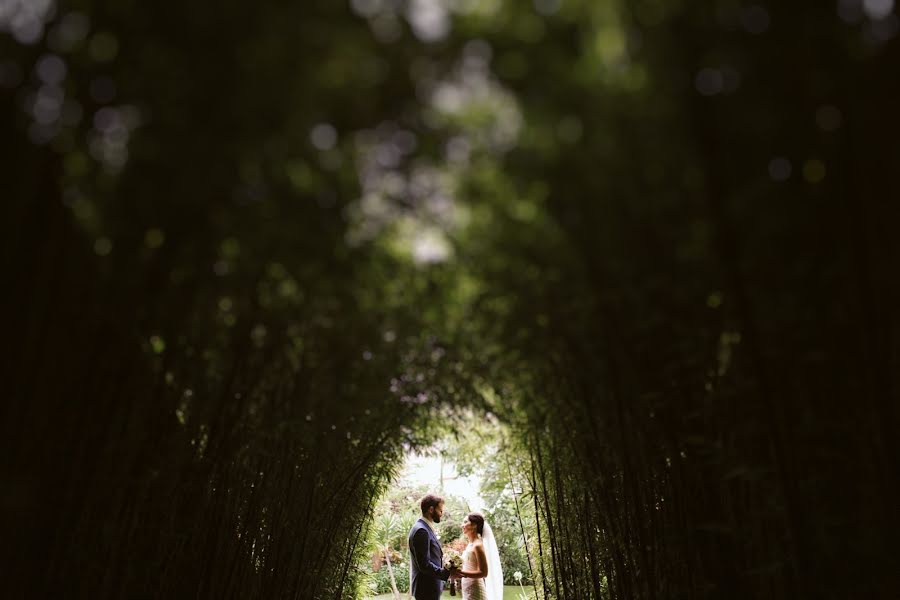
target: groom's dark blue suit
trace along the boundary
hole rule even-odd
[[[411,593],[416,600],[439,600],[444,586],[444,582],[449,578],[450,572],[442,567],[443,563],[443,556],[440,544],[432,529],[424,519],[419,519],[410,530],[408,541],[411,557]]]

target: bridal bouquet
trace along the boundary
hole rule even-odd
[[[462,558],[460,554],[455,550],[451,549],[447,549],[445,554],[445,558],[444,567],[447,569],[461,569],[462,565]]]
[[[445,555],[444,568],[451,570],[455,569],[457,570],[462,568],[462,557],[456,550],[448,549]],[[456,579],[450,579],[450,596],[456,596]]]

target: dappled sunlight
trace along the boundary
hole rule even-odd
[[[465,181],[475,156],[499,157],[513,148],[521,131],[521,115],[514,98],[497,80],[490,71],[491,47],[482,40],[472,40],[465,45],[454,69],[449,75],[440,73],[436,65],[418,64],[417,94],[425,105],[421,117],[431,130],[429,138],[444,146],[444,152],[434,157],[422,151],[417,134],[393,122],[383,122],[373,129],[360,131],[356,135],[357,167],[362,196],[347,208],[349,223],[347,242],[354,247],[381,237],[400,256],[406,256],[419,266],[440,263],[453,258],[453,245],[451,240],[470,218],[467,200],[458,198],[460,188]]]

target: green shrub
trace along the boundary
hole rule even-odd
[[[389,570],[386,565],[382,565],[379,571],[370,573],[370,584],[373,595],[392,593]],[[398,590],[402,593],[408,592],[410,586],[408,562],[404,561],[403,563],[392,565]]]

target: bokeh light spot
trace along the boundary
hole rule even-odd
[[[837,10],[838,14],[842,20],[849,24],[854,25],[860,22],[863,18],[862,6],[860,0],[839,0],[838,3]]]
[[[373,17],[381,12],[384,8],[385,2],[382,0],[351,0],[351,7],[355,13],[363,17]]]
[[[722,74],[718,69],[710,68],[703,68],[697,74],[695,78],[695,88],[701,95],[708,96],[713,96],[723,91],[724,87],[724,78]]]
[[[53,55],[45,55],[38,60],[36,67],[36,72],[38,76],[45,84],[52,85],[58,85],[64,81],[67,73],[67,68],[65,63],[59,56]]]
[[[101,32],[92,37],[89,44],[89,52],[92,59],[100,63],[112,61],[117,56],[119,48],[118,40],[110,33]]]
[[[325,151],[332,149],[336,145],[337,139],[337,133],[334,127],[327,123],[319,123],[313,127],[310,133],[310,141],[318,150]]]
[[[89,29],[89,19],[84,15],[77,12],[70,12],[63,17],[55,28],[50,32],[49,39],[51,47],[60,52],[69,52],[77,47],[87,36]]]
[[[533,0],[533,4],[536,11],[541,15],[548,16],[556,14],[559,10],[561,6],[561,0]]]
[[[240,243],[236,238],[230,237],[222,241],[220,248],[222,255],[226,258],[232,259],[238,257],[240,253]]]
[[[112,242],[109,238],[105,237],[100,237],[95,241],[94,246],[94,252],[99,256],[106,256],[110,254],[112,250],[113,246]]]
[[[754,5],[746,8],[741,11],[740,16],[741,23],[744,29],[749,33],[756,35],[761,34],[768,30],[770,25],[770,17],[768,11],[760,5]]]
[[[149,342],[152,350],[155,354],[162,354],[165,350],[166,346],[165,342],[161,336],[157,335],[153,335],[149,338]]]
[[[823,105],[817,109],[815,116],[815,120],[819,128],[827,132],[833,132],[840,128],[842,121],[842,115],[839,109],[832,105]]]
[[[822,182],[825,178],[826,174],[826,169],[825,165],[821,160],[815,159],[810,159],[805,162],[803,168],[803,176],[806,181],[814,184]]]
[[[874,19],[865,26],[863,33],[863,39],[870,45],[878,45],[886,42],[896,37],[900,28],[900,20],[895,14],[890,14],[880,19]]]
[[[734,68],[730,66],[723,66],[720,70],[722,78],[722,89],[723,93],[728,94],[735,92],[740,87],[741,79],[740,73]]]
[[[444,234],[438,230],[433,228],[429,228],[417,232],[412,242],[412,256],[415,263],[422,265],[440,263],[446,261],[450,256],[452,252],[451,247]]]
[[[224,260],[217,260],[213,265],[213,272],[218,276],[222,277],[226,275],[230,272],[230,268],[228,262]]]
[[[451,29],[451,21],[447,10],[440,0],[410,0],[407,6],[406,15],[414,34],[423,42],[436,42],[446,38]]]
[[[18,43],[26,45],[35,45],[43,38],[45,23],[49,22],[56,8],[54,0],[1,0],[0,5],[0,31],[8,31]]]
[[[789,160],[783,157],[773,157],[768,164],[768,173],[772,180],[779,182],[786,181],[790,176],[792,172],[792,166]]]
[[[714,291],[708,295],[706,302],[708,307],[714,309],[719,308],[723,304],[724,300],[724,296],[722,292],[718,291]]]
[[[863,0],[862,8],[865,13],[870,19],[877,20],[884,19],[893,12],[894,6],[894,0]]]
[[[151,228],[145,232],[144,242],[147,247],[151,249],[156,249],[163,245],[165,238],[164,232],[156,228]]]
[[[65,95],[61,87],[54,85],[42,85],[35,96],[31,109],[32,115],[37,123],[41,125],[50,125],[59,119],[63,105]]]

